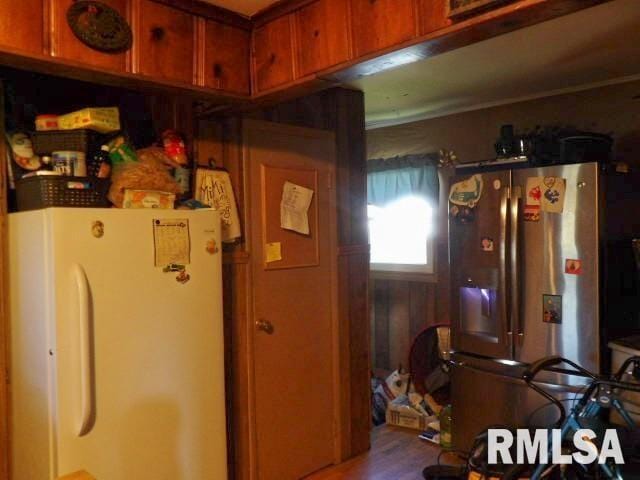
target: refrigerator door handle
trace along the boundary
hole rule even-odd
[[[92,426],[91,420],[92,416],[93,401],[92,394],[91,337],[90,314],[90,297],[88,281],[86,274],[81,265],[75,264],[73,267],[73,277],[78,296],[78,319],[79,347],[80,393],[80,411],[77,428],[77,436],[81,437],[87,434],[91,430]]]
[[[520,226],[519,222],[520,218],[520,205],[521,191],[520,187],[512,187],[510,206],[510,290],[511,306],[510,310],[512,330],[516,332],[518,337],[518,344],[521,343],[523,336],[522,326],[520,324],[520,284],[519,244]]]
[[[500,297],[500,315],[504,322],[508,322],[507,289],[507,229],[509,210],[509,203],[510,189],[504,186],[501,193],[500,208],[500,249],[499,253],[500,257],[499,266],[499,286],[501,294]],[[509,350],[513,350],[513,337],[512,327],[509,325],[506,333],[508,338]]]

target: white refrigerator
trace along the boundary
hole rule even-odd
[[[164,479],[179,480],[221,480],[227,478],[220,232],[220,218],[216,211],[90,209],[82,208],[53,208],[9,214],[10,300],[10,333],[11,467],[13,480],[39,480],[50,479],[84,469],[100,480]]]

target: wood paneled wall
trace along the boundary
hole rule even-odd
[[[409,366],[408,358],[410,347],[416,335],[426,328],[439,323],[436,308],[437,300],[437,285],[434,283],[378,279],[373,278],[371,282],[371,326],[372,360],[374,371],[391,371],[402,365],[406,370]]]
[[[448,254],[448,211],[449,171],[441,170],[439,175],[440,185],[439,203],[436,220],[436,238],[434,242],[435,266],[435,273],[429,277],[427,281],[416,281],[409,279],[383,277],[372,272],[370,283],[371,308],[370,313],[371,349],[371,367],[374,374],[383,377],[401,364],[405,369],[409,367],[408,359],[411,346],[417,334],[424,329],[434,325],[450,325],[450,278]]]

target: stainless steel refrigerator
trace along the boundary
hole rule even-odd
[[[640,182],[637,175],[610,172],[601,164],[585,163],[534,168],[502,169],[458,169],[451,185],[473,178],[476,183],[472,208],[461,208],[451,203],[449,226],[452,293],[451,310],[453,362],[452,379],[453,437],[456,448],[468,450],[477,434],[492,425],[547,425],[557,417],[557,412],[519,379],[525,365],[547,355],[559,355],[573,360],[594,372],[608,369],[607,341],[640,331],[640,292],[637,268],[633,258],[632,240],[640,236]],[[581,388],[581,380],[559,374],[550,374],[542,379],[542,385],[569,405]],[[547,212],[539,197],[548,193],[545,185],[555,183],[564,191]],[[463,201],[471,198],[468,193],[460,196]]]

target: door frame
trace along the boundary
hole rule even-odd
[[[2,167],[0,171],[0,478],[9,478],[9,467],[11,448],[9,418],[10,409],[9,398],[10,380],[8,375],[9,369],[10,338],[8,304],[9,292],[8,269],[8,234],[7,230],[8,220],[8,186],[6,168]],[[0,131],[4,137],[5,132],[4,82],[0,80]],[[6,143],[3,139],[0,143],[0,158],[3,162],[6,157]]]
[[[334,154],[336,156],[336,136],[333,131],[316,129],[243,118],[241,127],[242,151],[241,157],[244,171],[243,187],[245,202],[245,229],[244,236],[250,259],[248,290],[249,304],[246,321],[247,334],[248,396],[248,419],[249,429],[248,433],[249,451],[249,479],[258,480],[258,465],[255,410],[256,406],[254,361],[255,310],[253,286],[254,270],[258,259],[252,257],[253,247],[252,242],[253,226],[250,221],[253,209],[258,207],[251,202],[251,188],[253,177],[251,170],[251,151],[249,143],[249,132],[260,132],[265,135],[282,133],[284,131],[303,136],[332,139]],[[331,270],[331,311],[333,378],[332,384],[333,392],[333,448],[334,464],[340,463],[344,457],[343,453],[349,446],[343,445],[342,431],[349,426],[343,424],[343,406],[341,401],[340,388],[343,382],[345,368],[341,364],[341,351],[338,298],[338,252],[336,174],[336,164],[334,160],[329,166],[329,185],[327,189],[329,197],[329,223]]]

